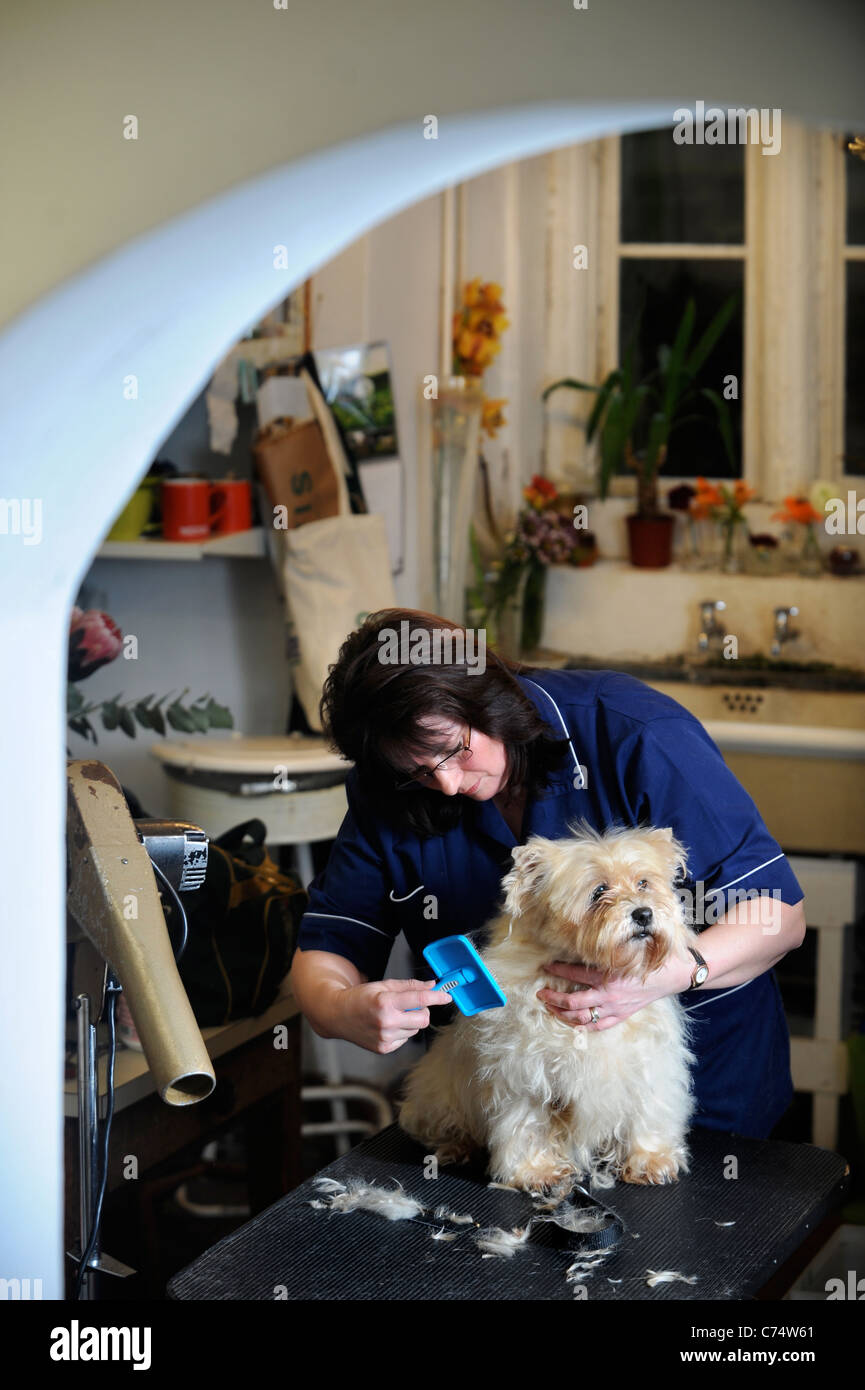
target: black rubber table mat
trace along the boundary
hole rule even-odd
[[[849,1167],[841,1155],[808,1145],[755,1140],[699,1129],[690,1133],[691,1172],[672,1185],[648,1187],[618,1183],[595,1194],[626,1226],[618,1246],[583,1283],[589,1300],[738,1300],[753,1297],[843,1196]],[[169,1298],[210,1300],[574,1300],[575,1292],[564,1276],[575,1256],[557,1247],[549,1227],[533,1227],[531,1240],[511,1258],[483,1258],[468,1227],[453,1243],[432,1240],[430,1226],[414,1220],[390,1221],[370,1211],[332,1212],[309,1205],[324,1195],[311,1178],[174,1276],[168,1284]],[[440,1168],[438,1178],[424,1178],[424,1149],[393,1126],[364,1142],[317,1174],[340,1181],[359,1180],[391,1188],[395,1179],[428,1209],[443,1204],[485,1226],[522,1226],[536,1208],[525,1194],[490,1188],[480,1166]],[[649,1270],[673,1270],[698,1280],[646,1286]],[[567,1237],[577,1247],[580,1236]]]

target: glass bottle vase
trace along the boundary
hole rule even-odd
[[[798,574],[804,577],[817,577],[821,575],[823,568],[823,563],[816,532],[813,523],[807,523],[804,528],[805,532],[797,566]]]
[[[720,568],[724,574],[736,574],[743,573],[745,569],[746,551],[748,543],[747,532],[747,525],[744,519],[738,520],[730,519],[720,523],[721,542],[720,549]]]
[[[469,530],[474,501],[483,395],[479,378],[451,377],[439,380],[438,395],[431,403],[432,431],[433,533],[433,582],[435,611],[440,616],[463,624],[469,553]]]

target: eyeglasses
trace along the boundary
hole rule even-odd
[[[431,786],[437,773],[455,760],[462,764],[467,763],[473,753],[470,744],[472,731],[470,726],[466,740],[462,743],[432,768],[419,768],[412,777],[396,784],[395,790],[404,791]]]

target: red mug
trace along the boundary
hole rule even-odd
[[[211,534],[213,520],[210,501],[211,485],[207,479],[193,478],[179,478],[162,480],[162,532],[165,540],[188,542],[200,541],[208,538]]]
[[[213,534],[226,535],[250,530],[252,526],[252,508],[251,485],[248,480],[228,478],[214,481],[211,486],[211,508],[215,503],[217,510],[211,514]]]

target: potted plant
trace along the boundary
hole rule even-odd
[[[494,624],[494,644],[499,651],[516,659],[539,646],[543,627],[546,574],[550,565],[591,566],[597,558],[597,543],[593,533],[578,528],[574,519],[574,509],[550,480],[536,474],[523,490],[524,505],[517,516],[513,530],[506,536],[503,550],[493,564],[491,577],[486,575],[476,536],[472,531],[472,553],[475,571],[475,587],[469,591],[469,604],[480,625]]]
[[[692,349],[691,344],[696,318],[695,300],[689,299],[672,344],[658,347],[657,366],[641,380],[634,379],[634,356],[639,323],[620,366],[611,371],[599,386],[568,378],[555,382],[543,392],[543,400],[562,387],[598,393],[586,427],[587,440],[600,439],[598,490],[601,501],[607,497],[610,481],[624,463],[637,477],[637,512],[627,518],[631,564],[644,567],[661,567],[671,563],[674,516],[659,509],[657,479],[665,460],[671,435],[684,424],[704,417],[687,411],[701,397],[712,404],[727,456],[733,462],[732,434],[726,401],[713,390],[695,385],[696,376],[735,311],[738,294],[726,300]],[[637,438],[646,439],[642,448],[634,445]]]

